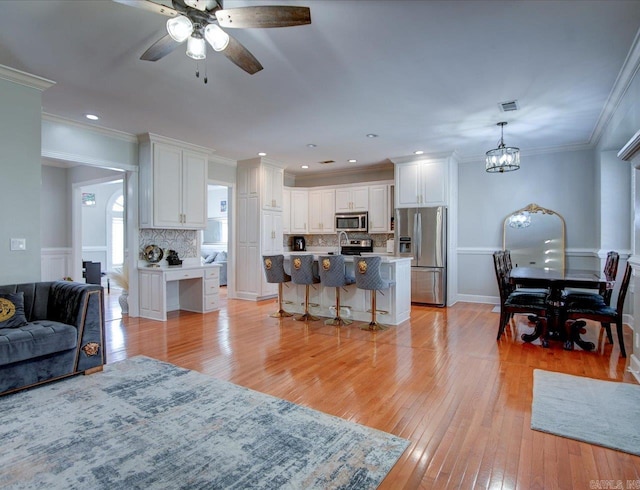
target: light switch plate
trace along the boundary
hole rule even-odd
[[[26,250],[26,239],[24,238],[11,238],[11,245],[10,247],[11,251],[21,251]]]

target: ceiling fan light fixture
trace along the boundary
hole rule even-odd
[[[206,58],[206,46],[205,41],[202,37],[198,37],[192,34],[188,39],[187,44],[187,49],[186,54],[190,57],[195,60],[201,60]]]
[[[181,15],[179,16],[168,19],[167,24],[166,22],[167,31],[173,40],[177,42],[181,43],[188,39],[191,35],[193,31],[193,24],[189,18]]]
[[[222,51],[228,46],[229,42],[229,35],[221,29],[218,25],[214,24],[208,24],[204,30],[204,37],[211,46],[215,51]]]

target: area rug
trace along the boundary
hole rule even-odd
[[[408,446],[407,440],[198,373],[145,357],[140,356],[106,366],[104,373],[80,376],[0,398],[0,488],[85,489],[275,489],[376,488]]]
[[[640,386],[634,384],[605,381],[535,369],[534,376],[531,428],[537,430],[633,454],[640,455],[640,391]]]

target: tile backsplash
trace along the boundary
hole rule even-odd
[[[199,230],[150,229],[141,229],[139,232],[139,242],[140,246],[139,255],[139,259],[143,260],[144,258],[142,254],[143,250],[149,245],[156,245],[164,250],[166,256],[167,249],[175,250],[181,259],[197,257],[197,245],[199,238]]]
[[[338,236],[335,234],[315,235],[303,235],[306,242],[306,247],[338,247]],[[384,248],[388,239],[394,239],[394,233],[369,234],[363,233],[348,233],[349,239],[373,239],[373,248]],[[283,240],[283,245],[285,249],[292,248],[292,235],[284,235]]]

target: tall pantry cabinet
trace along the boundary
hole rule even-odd
[[[259,300],[277,295],[277,284],[271,284],[266,282],[263,270],[262,255],[270,255],[283,253],[283,194],[284,172],[282,166],[276,162],[263,158],[257,158],[237,162],[237,230],[236,253],[236,294],[239,299]]]

